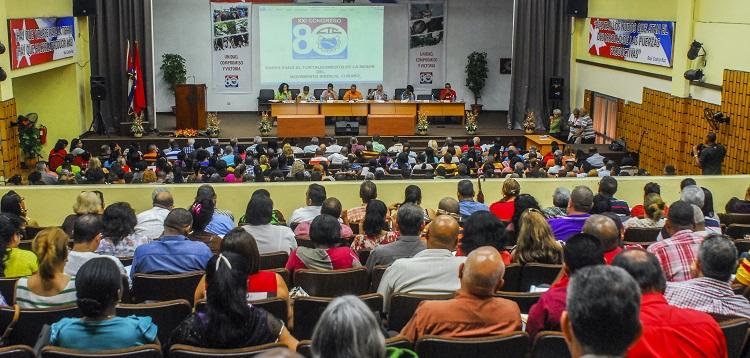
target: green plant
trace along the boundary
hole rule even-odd
[[[485,86],[488,75],[487,52],[478,52],[474,51],[467,58],[468,60],[465,71],[467,76],[466,81],[466,85],[473,94],[474,96],[474,104],[476,105],[481,96],[481,92]]]
[[[178,54],[163,54],[162,58],[163,61],[160,67],[163,74],[163,78],[169,85],[170,90],[174,95],[175,87],[176,85],[185,83],[187,78],[186,63],[185,58]]]
[[[24,153],[26,159],[35,159],[39,158],[42,147],[39,128],[36,127],[38,117],[36,113],[32,113],[25,116],[22,115],[18,117],[19,139],[21,151]]]

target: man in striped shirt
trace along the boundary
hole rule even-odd
[[[671,205],[665,227],[670,237],[649,246],[647,251],[655,254],[659,261],[668,282],[678,282],[692,279],[694,276],[691,270],[691,266],[698,255],[699,246],[703,242],[704,236],[693,232],[694,224],[693,209],[691,205],[683,201],[677,201]]]

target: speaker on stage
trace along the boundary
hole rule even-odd
[[[102,76],[91,76],[91,97],[93,101],[102,101],[106,99],[107,88],[106,87],[106,78]]]
[[[563,100],[564,94],[563,95],[564,89],[564,78],[560,77],[550,77],[549,94],[549,100]]]
[[[352,121],[345,120],[341,121],[337,121],[335,124],[335,135],[340,136],[344,136],[359,135],[359,122],[355,120],[356,121]]]
[[[574,17],[582,18],[586,18],[588,14],[588,0],[568,0],[568,15]]]
[[[73,16],[92,16],[96,15],[96,0],[73,0]]]

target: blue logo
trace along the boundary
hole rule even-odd
[[[293,59],[344,59],[348,58],[348,43],[347,22],[347,18],[294,18],[292,22],[292,37]]]

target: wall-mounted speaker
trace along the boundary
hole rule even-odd
[[[554,100],[563,100],[564,96],[564,79],[561,77],[550,77],[549,94],[549,99]]]
[[[588,17],[588,0],[568,0],[568,15],[573,17],[584,18]]]
[[[97,0],[73,0],[73,16],[92,16],[96,15],[96,8],[97,10],[96,4]]]

